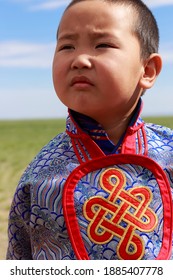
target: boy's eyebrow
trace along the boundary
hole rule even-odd
[[[112,32],[106,31],[95,31],[97,32],[92,32],[90,35],[91,38],[96,39],[108,37],[111,37],[116,36],[111,33]]]
[[[111,32],[107,31],[109,32],[105,31],[93,31],[89,33],[89,37],[93,38],[91,39],[96,39],[108,37],[115,37],[115,33],[114,36]],[[61,40],[74,40],[78,38],[80,36],[76,33],[65,33],[57,37],[58,41]]]
[[[73,33],[66,33],[59,36],[58,34],[57,38],[58,42],[60,40],[73,40],[77,39],[78,35],[79,34]]]

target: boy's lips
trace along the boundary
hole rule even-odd
[[[70,86],[76,86],[81,87],[92,86],[94,85],[90,79],[84,76],[77,76],[73,77],[71,81]]]

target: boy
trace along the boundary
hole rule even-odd
[[[76,0],[71,2],[65,11],[61,20],[57,34],[57,45],[53,65],[53,78],[55,90],[59,98],[69,109],[69,115],[67,119],[66,132],[59,135],[43,148],[26,170],[22,177],[14,197],[9,218],[9,238],[8,259],[111,259],[133,260],[138,259],[173,259],[172,250],[172,209],[173,165],[173,134],[170,129],[150,124],[145,124],[139,116],[142,105],[141,97],[147,89],[152,87],[161,70],[162,64],[158,49],[159,36],[156,21],[147,7],[139,0]]]

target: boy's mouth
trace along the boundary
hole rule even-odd
[[[84,76],[77,76],[73,78],[72,79],[70,85],[71,86],[82,87],[93,86],[93,82],[92,84],[91,80]]]

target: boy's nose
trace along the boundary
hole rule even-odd
[[[71,63],[71,68],[74,69],[90,68],[92,67],[92,64],[90,56],[86,54],[81,54],[77,56],[73,59],[72,65]]]

